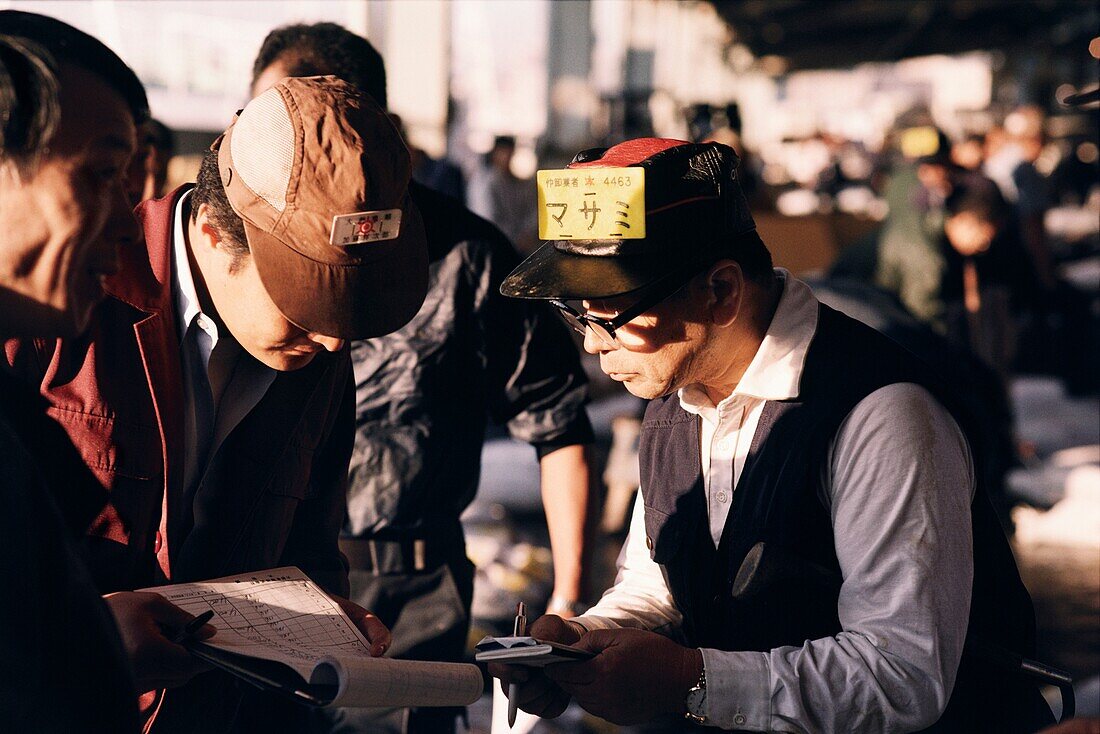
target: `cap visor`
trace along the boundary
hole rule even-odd
[[[336,265],[315,261],[298,253],[277,238],[244,222],[249,244],[260,278],[273,302],[288,320],[307,331],[341,339],[367,339],[391,333],[406,325],[420,309],[427,291],[428,281],[427,248],[422,218],[410,200],[403,216],[400,236],[393,240],[372,244],[362,263],[354,265]]]
[[[671,258],[646,255],[611,257],[580,255],[560,251],[550,242],[546,242],[534,253],[520,264],[502,283],[500,292],[507,297],[530,299],[554,299],[567,300],[609,298],[637,291],[666,275],[679,264]]]

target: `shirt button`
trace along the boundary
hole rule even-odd
[[[733,720],[736,725],[742,725],[746,723],[746,717],[742,714],[737,714]]]
[[[717,493],[716,499],[719,503],[724,503],[728,500],[727,495],[725,491],[721,491]]]
[[[162,535],[158,530],[155,534],[154,543],[154,552],[159,553],[162,547]]]
[[[719,448],[723,451],[731,451],[734,447],[734,441],[730,438],[721,440],[719,444]]]
[[[203,330],[208,330],[210,325],[209,321],[203,316],[199,315],[196,320],[196,324]]]

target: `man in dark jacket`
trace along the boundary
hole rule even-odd
[[[581,153],[565,171],[545,172],[544,246],[506,279],[502,291],[516,297],[550,299],[578,330],[606,373],[637,396],[650,399],[640,438],[641,489],[616,585],[588,613],[567,622],[548,615],[529,628],[534,636],[578,645],[596,654],[590,662],[550,666],[537,676],[495,665],[490,670],[510,681],[524,681],[517,703],[531,712],[555,716],[572,697],[589,711],[621,724],[671,718],[744,731],[1032,731],[1051,717],[1035,685],[986,661],[991,650],[1030,654],[1035,633],[1031,603],[982,486],[968,418],[928,367],[875,331],[818,303],[806,284],[773,267],[737,182],[735,153],[726,146],[644,138]]]
[[[95,520],[90,531],[91,571],[103,591],[223,576],[295,564],[332,595],[347,595],[347,566],[337,546],[352,439],[353,404],[346,339],[379,336],[405,324],[419,308],[427,283],[426,247],[418,212],[408,198],[409,158],[391,121],[366,95],[332,77],[285,81],[245,108],[205,157],[197,181],[138,209],[145,243],[124,248],[118,269],[103,279],[109,297],[97,308],[85,336],[53,342],[18,340],[5,344],[8,362],[52,403],[51,415],[65,430],[100,483],[109,490],[111,503]],[[210,672],[156,700],[155,691],[142,703],[156,712],[155,730],[210,732],[271,728],[293,730],[304,709],[288,700],[236,686],[224,673]],[[389,639],[384,626],[364,609],[344,604],[379,655]]]
[[[107,498],[86,468],[65,433],[47,415],[48,406],[32,387],[0,370],[0,496],[5,510],[0,518],[0,585],[6,592],[0,616],[0,727],[3,731],[136,733],[137,727],[136,687],[180,685],[205,667],[168,638],[192,617],[154,593],[120,592],[101,599],[82,560],[84,532]],[[49,339],[82,331],[96,302],[104,296],[98,279],[117,268],[118,248],[132,245],[138,230],[123,193],[123,172],[133,147],[134,128],[147,113],[145,94],[134,73],[102,43],[54,19],[29,13],[0,11],[0,40],[0,232],[0,338],[19,336]]]
[[[429,249],[430,287],[424,305],[408,325],[386,337],[351,344],[357,390],[356,441],[351,463],[347,524],[341,546],[351,562],[352,597],[378,614],[394,630],[394,656],[457,661],[464,655],[474,580],[459,518],[476,493],[487,418],[506,425],[513,438],[530,443],[538,453],[555,576],[550,611],[571,617],[582,599],[589,478],[584,446],[593,439],[585,410],[586,380],[568,333],[544,305],[510,302],[499,295],[499,283],[520,258],[500,231],[453,199],[412,181],[409,194],[423,214]],[[283,77],[334,74],[360,87],[385,106],[385,71],[380,54],[364,39],[332,23],[276,28],[265,40],[254,66],[253,95]],[[386,730],[443,732],[453,729],[454,713],[423,710],[390,714]],[[348,726],[381,727],[378,715],[348,709],[334,716]]]

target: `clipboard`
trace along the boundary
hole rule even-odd
[[[495,662],[532,667],[543,667],[547,665],[565,662],[577,662],[592,659],[596,654],[590,651],[550,641],[545,641],[530,637],[496,637],[486,636],[476,646],[475,660],[479,662]]]
[[[185,646],[192,655],[214,666],[234,675],[261,690],[270,691],[307,705],[321,707],[331,703],[336,696],[338,690],[336,685],[305,684],[292,670],[278,663],[245,657],[207,645],[200,641],[186,643]]]

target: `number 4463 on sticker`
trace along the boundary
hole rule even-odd
[[[542,170],[537,172],[539,228],[540,239],[549,240],[574,239],[640,239],[645,237],[645,170],[637,167],[629,168],[605,168]]]

